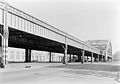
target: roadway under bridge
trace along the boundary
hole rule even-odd
[[[73,55],[77,55],[78,57],[78,61],[82,61],[80,62],[84,63],[84,56],[90,56],[92,60],[93,59],[93,57],[99,60],[98,61],[104,58],[104,54],[102,54],[100,50],[78,39],[72,36],[67,33],[60,30],[38,19],[10,5],[6,2],[0,2],[0,24],[1,48],[1,62],[5,65],[7,61],[7,57],[10,56],[6,53],[8,52],[8,47],[13,47],[26,49],[25,52],[25,62],[30,62],[31,60],[31,50],[34,50],[47,51],[51,53],[51,52],[64,53],[63,62],[65,65],[67,62],[67,54]],[[90,61],[92,62],[94,61]],[[50,55],[51,57],[51,54]]]

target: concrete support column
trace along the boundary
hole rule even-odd
[[[2,62],[5,66],[7,64],[8,52],[8,36],[3,36],[2,41]]]
[[[51,61],[54,61],[54,54],[51,54],[51,59],[52,57]]]
[[[71,53],[70,55],[69,62],[71,62]]]
[[[73,63],[74,61],[74,57],[75,59],[74,54],[72,60],[73,58]]]
[[[25,62],[31,62],[31,49],[25,49]]]
[[[63,59],[63,64],[67,64],[67,46],[66,46]]]
[[[105,53],[105,60],[107,63],[108,60],[108,56],[106,51]]]
[[[102,63],[104,61],[104,57],[103,54],[101,60],[102,58]]]
[[[51,57],[52,53],[50,51],[49,53],[49,62],[51,62]]]
[[[97,60],[99,63],[99,53],[98,56]]]
[[[93,63],[93,53],[91,51],[91,63]]]
[[[83,65],[84,61],[85,50],[82,50],[82,60],[81,62]]]
[[[88,63],[88,59],[89,59],[87,55],[87,61]]]
[[[78,62],[81,62],[81,57],[82,56],[78,55]]]
[[[63,47],[64,49],[64,55],[63,60],[63,64],[67,64],[67,52],[68,48],[67,41],[67,36],[66,34],[65,41],[65,47]]]

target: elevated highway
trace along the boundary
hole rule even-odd
[[[67,62],[67,54],[78,55],[79,61],[82,60],[81,62],[84,63],[84,56],[91,56],[91,60],[94,57],[100,59],[101,59],[103,55],[102,55],[100,50],[78,39],[72,36],[67,33],[60,30],[38,19],[16,8],[10,5],[6,2],[0,2],[0,26],[1,44],[2,55],[1,53],[2,62],[5,64],[6,64],[8,55],[7,52],[9,47],[23,48],[26,49],[26,62],[30,62],[31,60],[31,50],[39,50],[51,52],[64,53],[64,59],[63,63],[66,64]]]

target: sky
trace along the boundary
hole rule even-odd
[[[119,34],[120,28],[120,1],[118,0],[6,0],[9,4],[31,15],[61,30],[66,32],[83,41],[90,40],[111,40],[112,43],[113,53],[119,50],[120,50],[120,38],[119,40],[120,32]]]

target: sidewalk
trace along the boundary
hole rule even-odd
[[[0,72],[10,72],[22,70],[31,69],[36,69],[43,68],[48,66],[52,66],[50,65],[54,66],[59,65],[64,65],[61,63],[10,63],[6,65],[4,69],[2,68],[0,68]]]
[[[14,80],[19,81],[17,84],[39,84],[39,83],[48,84],[64,83],[69,84],[87,84],[101,84],[102,81],[102,84],[116,84],[120,83],[116,81],[117,74],[116,72],[100,71],[97,70],[96,66],[98,67],[109,65],[106,63],[107,64],[95,63],[92,64],[88,63],[84,64],[78,63],[69,63],[66,65],[61,64],[63,63],[12,63],[10,65],[9,63],[5,69],[0,69],[0,73],[5,76],[2,78],[6,78],[4,82],[1,83],[3,84],[7,81],[12,82],[9,84],[16,84],[16,83],[13,82]],[[32,66],[28,68],[24,68],[27,66]],[[91,68],[95,68],[93,70],[89,69]],[[37,83],[36,82],[37,80],[39,82]],[[107,67],[103,67],[101,68],[105,68]],[[8,84],[10,83],[6,83]],[[30,81],[27,81],[28,80]]]
[[[113,66],[112,67],[116,64],[110,63],[87,63],[83,64],[79,63],[69,63],[66,65],[65,65],[61,63],[9,63],[6,67],[5,69],[1,69],[0,67],[0,72],[11,72],[24,70],[33,69],[38,69],[47,67],[52,68],[59,68],[63,69],[72,70],[74,69],[74,71],[82,71],[80,72],[84,71],[89,72],[89,71],[93,73],[100,73],[111,74],[115,76],[116,74],[117,76],[118,71],[114,71],[110,70],[112,71],[106,71],[108,70],[103,68],[107,68],[103,66],[106,65],[104,66],[109,65]],[[108,69],[113,69],[110,67],[108,67]],[[102,64],[103,67],[101,67]],[[101,70],[99,70],[100,67]]]
[[[0,68],[0,72],[4,72],[13,71],[20,70],[31,69],[35,69],[49,66],[64,66],[64,64],[60,63],[10,63],[6,65],[5,68],[5,69]],[[79,62],[75,62],[77,63],[68,63],[67,65],[81,65],[81,66],[89,64],[92,65],[99,65],[97,66],[101,65],[105,65],[118,66],[119,68],[119,64],[117,63],[100,63],[102,62],[92,63],[90,62],[82,64]],[[91,71],[95,71],[97,70],[93,70]],[[87,70],[86,68],[85,70]],[[73,67],[74,67],[75,66],[73,66]],[[83,69],[82,68],[82,70],[83,70]]]

